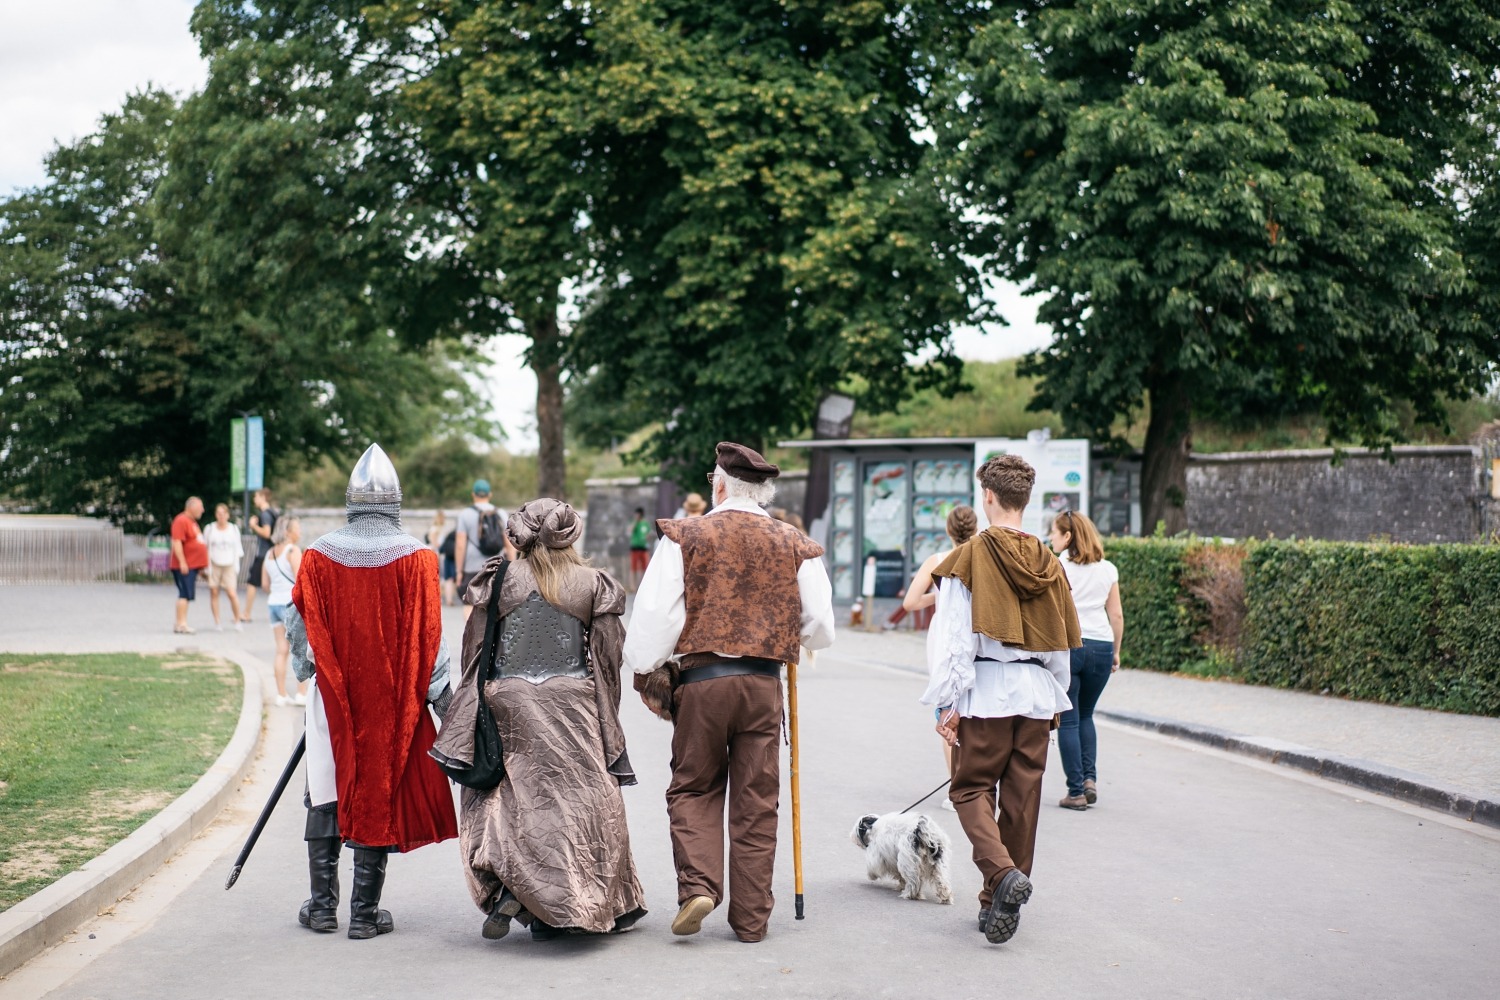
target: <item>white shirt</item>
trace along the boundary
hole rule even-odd
[[[216,521],[205,528],[203,534],[208,547],[211,564],[224,567],[237,565],[242,561],[243,545],[239,530],[230,524],[220,531]]]
[[[295,581],[295,577],[287,551],[283,549],[281,556],[268,555],[264,562],[265,572],[269,580],[270,586],[266,603],[273,606],[283,606],[291,604]]]
[[[920,700],[925,704],[954,708],[961,717],[982,718],[1024,717],[1043,720],[1072,707],[1068,697],[1071,651],[1030,651],[1002,644],[988,636],[972,631],[972,594],[957,578],[942,578],[939,582],[937,601],[926,641],[930,684]],[[1043,665],[1015,662],[1024,659],[1042,660]],[[976,656],[999,662],[975,661]]]
[[[1073,563],[1065,550],[1060,559],[1071,586],[1082,638],[1113,642],[1114,635],[1105,607],[1111,588],[1118,582],[1118,570],[1107,559],[1085,564]]]
[[[672,658],[686,620],[684,568],[681,548],[676,542],[664,537],[659,542],[639,585],[623,650],[624,667],[639,674],[650,673]],[[816,650],[832,645],[834,637],[834,616],[830,581],[822,559],[803,560],[797,575],[801,609],[800,643],[805,649]],[[730,498],[706,515],[711,517],[727,511],[749,512],[770,517],[762,508],[746,498]]]

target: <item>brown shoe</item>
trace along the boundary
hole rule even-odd
[[[1088,809],[1089,805],[1088,800],[1084,795],[1078,796],[1066,796],[1059,801],[1059,806],[1063,808],[1081,811]]]
[[[672,933],[679,936],[695,935],[701,930],[702,922],[715,907],[715,903],[711,897],[699,895],[691,897],[683,903],[672,925]]]
[[[1096,781],[1089,779],[1084,781],[1084,797],[1090,805],[1096,803],[1097,799],[1097,790]]]

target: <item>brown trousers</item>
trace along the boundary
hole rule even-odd
[[[994,891],[1007,871],[1015,867],[1030,876],[1040,807],[1042,779],[1048,751],[1050,719],[1036,720],[1017,716],[1000,718],[960,718],[950,797],[960,822],[973,847],[973,858],[985,882],[979,896],[981,907],[989,908]],[[999,814],[996,819],[997,785]]]
[[[723,900],[725,806],[727,797],[729,844],[729,923],[741,940],[758,941],[764,936],[773,906],[772,883],[777,838],[782,692],[780,679],[759,675],[735,675],[683,685],[676,690],[671,779],[666,795],[680,904],[697,895],[709,896],[718,904]]]

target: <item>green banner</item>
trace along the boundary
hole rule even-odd
[[[231,422],[231,448],[230,491],[239,492],[245,490],[246,464],[247,450],[246,445],[245,420],[234,418]]]

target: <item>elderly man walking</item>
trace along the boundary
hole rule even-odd
[[[1004,455],[987,460],[977,474],[990,527],[953,550],[932,573],[940,585],[928,640],[929,686],[921,701],[938,707],[938,733],[955,749],[950,796],[984,881],[980,894],[979,928],[992,944],[1009,940],[1019,927],[1019,907],[1032,896],[1031,872],[1049,733],[1054,715],[1069,708],[1070,649],[1082,645],[1069,583],[1058,560],[1039,539],[1021,530],[1021,518],[1032,492],[1036,472],[1020,456]]]
[[[729,840],[728,922],[740,941],[757,942],[765,936],[773,904],[772,890],[780,783],[780,739],[783,723],[782,666],[797,659],[799,645],[814,650],[830,645],[835,637],[830,582],[821,559],[823,548],[789,525],[772,519],[762,508],[772,500],[779,469],[747,446],[720,442],[712,480],[715,509],[705,517],[657,522],[662,537],[639,586],[623,656],[646,706],[674,724],[671,779],[667,799],[680,909],[671,929],[680,936],[698,933],[705,917],[724,900],[726,802]]]

